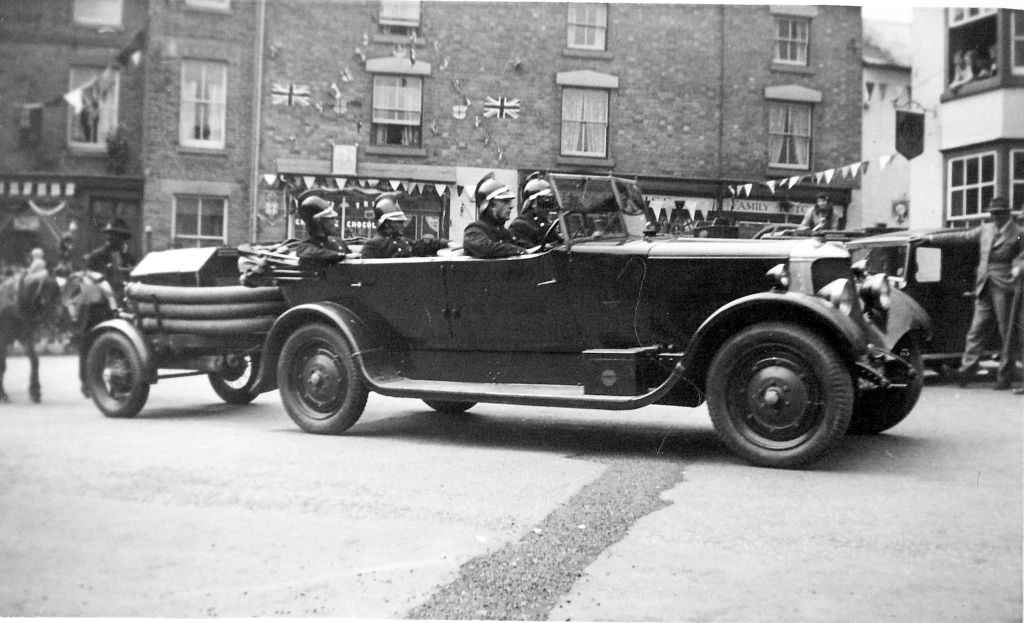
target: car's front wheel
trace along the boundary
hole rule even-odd
[[[356,423],[365,407],[368,393],[345,337],[336,330],[323,324],[313,324],[298,329],[285,341],[278,364],[277,378],[282,401],[287,412],[296,424],[306,432],[321,434],[340,434]]]
[[[84,385],[93,401],[104,415],[114,418],[131,418],[136,416],[143,408],[148,398],[150,386],[146,380],[141,357],[135,346],[127,336],[117,332],[109,331],[98,336],[91,344],[85,356],[84,377]]]
[[[895,426],[907,417],[919,399],[924,383],[924,365],[920,343],[914,336],[908,335],[901,339],[892,351],[912,365],[913,372],[900,368],[901,376],[889,379],[906,387],[866,390],[858,393],[854,406],[853,418],[848,432],[852,434],[878,434]]]
[[[707,389],[709,410],[716,432],[729,449],[751,463],[764,467],[789,468],[804,466],[821,458],[842,440],[851,420],[854,395],[851,375],[834,349],[814,333],[802,327],[787,323],[763,323],[749,327],[727,340],[713,358],[708,374]]]

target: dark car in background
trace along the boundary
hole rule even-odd
[[[938,247],[920,246],[919,241],[925,235],[954,230],[932,229],[921,229],[909,231],[899,231],[851,240],[846,243],[854,262],[864,261],[869,272],[885,273],[890,277],[897,289],[910,296],[924,308],[933,320],[933,338],[925,347],[922,358],[929,367],[940,373],[951,367],[957,366],[965,346],[965,339],[973,316],[975,272],[980,258],[976,244]],[[990,335],[985,346],[986,352],[991,355],[999,351],[998,335]]]

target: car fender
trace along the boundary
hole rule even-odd
[[[151,384],[156,382],[157,371],[153,366],[153,357],[147,341],[140,329],[127,320],[120,318],[103,321],[87,332],[79,346],[80,355],[79,360],[80,378],[84,378],[84,368],[89,349],[97,337],[103,333],[114,332],[121,333],[132,343],[139,356],[142,367],[146,374],[146,381]]]
[[[344,336],[351,347],[358,366],[363,375],[367,376],[365,360],[369,353],[378,351],[377,339],[366,322],[350,309],[337,303],[323,301],[303,304],[291,308],[276,319],[265,340],[262,351],[261,364],[255,387],[258,392],[270,391],[277,388],[276,371],[278,360],[285,341],[296,329],[311,323],[323,323],[338,329]]]
[[[876,330],[878,335],[873,341],[878,341],[887,350],[892,350],[902,337],[912,332],[918,333],[924,341],[929,341],[932,336],[932,321],[926,310],[914,299],[902,291],[894,289],[890,294],[890,304],[882,322],[873,317],[870,325]]]
[[[704,386],[707,371],[715,354],[726,340],[748,326],[767,321],[777,321],[788,322],[811,328],[824,337],[843,359],[851,364],[867,350],[867,342],[861,328],[848,316],[841,313],[826,301],[817,297],[796,293],[765,292],[751,295],[737,299],[722,307],[704,321],[691,338],[683,357],[683,364],[688,372],[688,377],[700,387]]]

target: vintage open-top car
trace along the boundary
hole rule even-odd
[[[350,259],[313,275],[285,265],[274,273],[288,307],[267,331],[255,362],[260,364],[252,392],[279,388],[285,410],[307,432],[337,434],[357,423],[370,393],[421,399],[440,412],[461,412],[480,402],[616,410],[634,409],[652,404],[696,407],[706,400],[716,432],[732,451],[755,465],[792,468],[818,460],[850,432],[878,433],[896,425],[911,411],[922,389],[920,347],[930,334],[929,318],[911,299],[890,288],[885,276],[857,279],[845,249],[817,240],[733,240],[658,236],[650,226],[649,211],[636,184],[623,178],[551,175],[555,217],[544,244],[519,257],[483,260],[460,255],[399,259]]]

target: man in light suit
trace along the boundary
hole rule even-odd
[[[980,258],[976,274],[974,315],[966,339],[965,350],[958,373],[962,387],[976,372],[986,333],[993,321],[997,324],[1002,345],[995,389],[1010,389],[1019,352],[1008,338],[1013,330],[1010,325],[1016,275],[1024,261],[1024,230],[1011,219],[1007,199],[993,196],[988,207],[991,220],[967,231],[932,234],[924,238],[925,244],[936,246],[975,244],[979,246]]]

